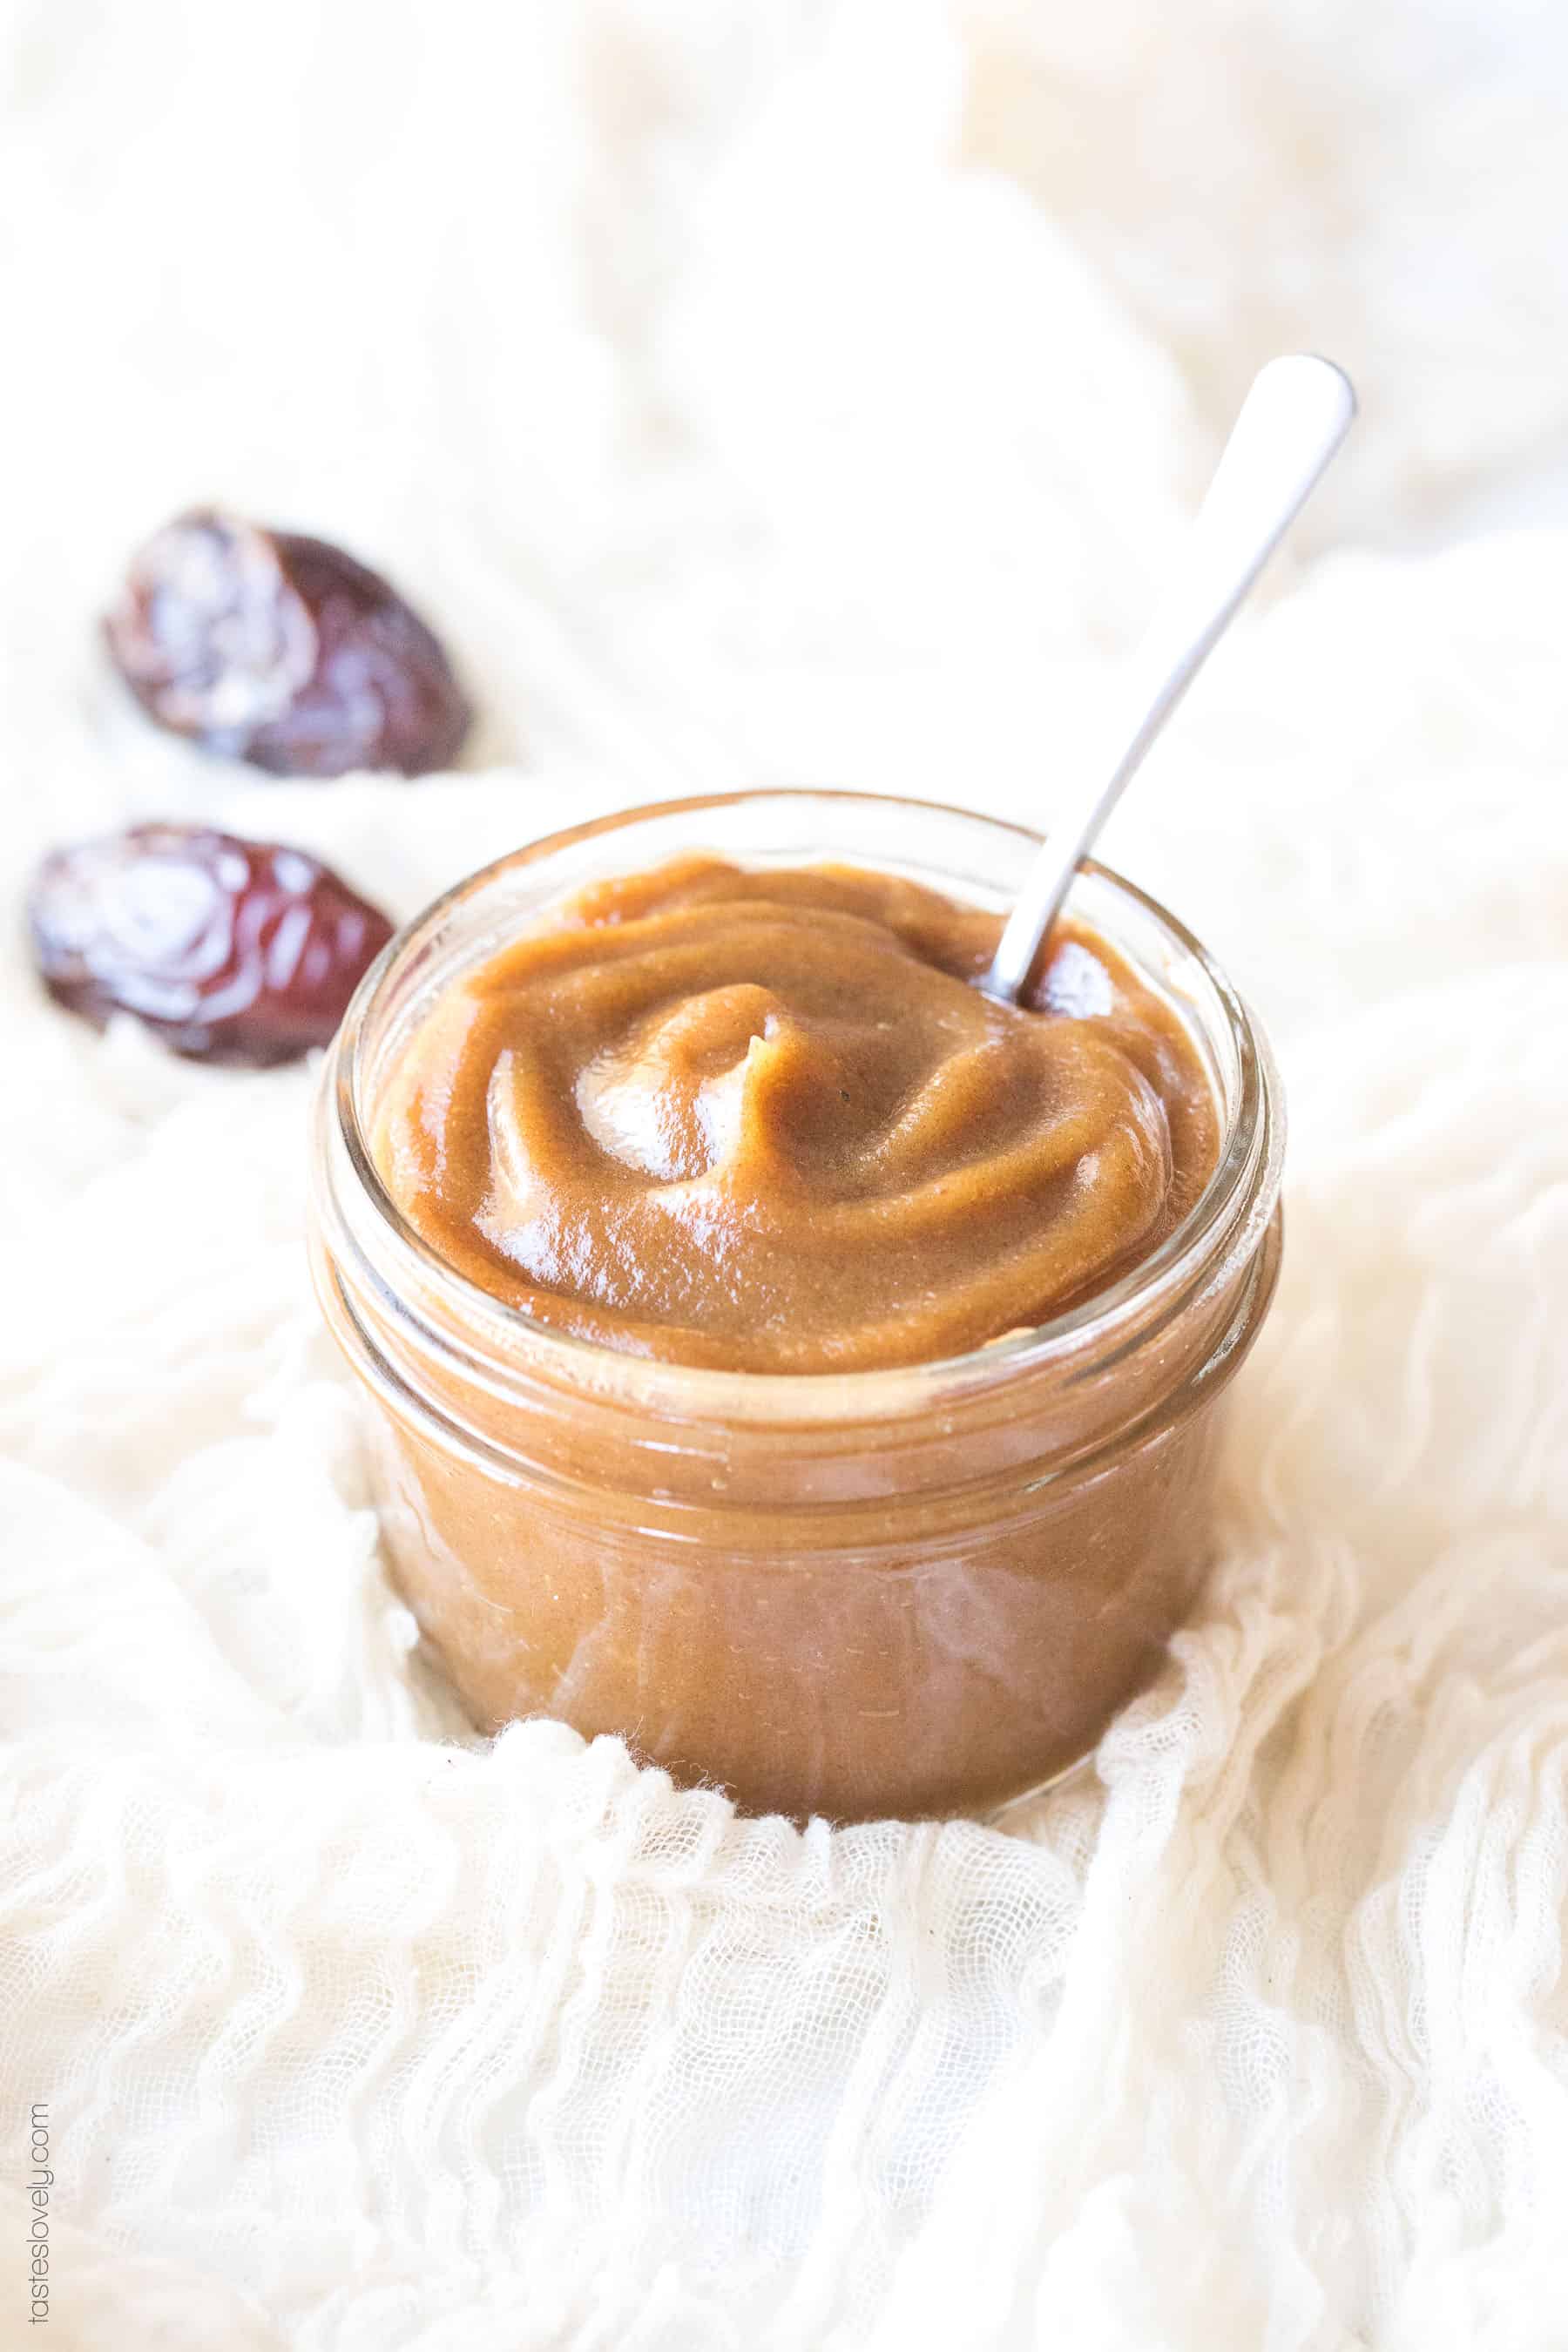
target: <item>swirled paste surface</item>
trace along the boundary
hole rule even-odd
[[[1100,939],[1060,929],[1026,1010],[995,1004],[973,984],[991,959],[997,919],[899,877],[838,866],[750,871],[706,857],[594,886],[565,903],[439,999],[416,1034],[381,1112],[374,1151],[388,1191],[424,1238],[468,1279],[550,1324],[614,1349],[689,1363],[776,1373],[858,1370],[941,1359],[1044,1319],[1104,1286],[1156,1247],[1196,1199],[1215,1162],[1218,1121],[1209,1085],[1184,1027]]]

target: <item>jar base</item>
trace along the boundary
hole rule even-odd
[[[1045,1796],[1057,1791],[1079,1777],[1087,1777],[1092,1769],[1094,1751],[1092,1748],[1021,1793],[972,1817],[984,1826],[1013,1834],[1020,1814]]]

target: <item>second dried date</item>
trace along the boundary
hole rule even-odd
[[[117,1013],[132,1014],[178,1053],[197,1059],[261,1066],[291,1060],[330,1041],[361,977],[393,933],[389,920],[317,859],[287,845],[257,843],[205,828],[153,823],[56,850],[45,860],[34,881],[27,907],[34,960],[42,981],[58,1002],[101,1028]]]

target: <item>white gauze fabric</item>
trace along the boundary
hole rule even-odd
[[[548,1722],[476,1742],[419,1660],[380,1562],[355,1397],[318,1325],[301,1251],[309,1070],[247,1076],[178,1065],[129,1027],[98,1038],[40,1000],[12,925],[0,973],[0,2345],[25,2341],[26,2116],[50,2106],[53,2337],[74,2352],[889,2352],[909,2347],[1545,2352],[1568,2325],[1568,1999],[1561,1944],[1568,1877],[1568,871],[1563,180],[1549,12],[1422,5],[942,9],[922,0],[654,0],[551,10],[34,1],[5,21],[0,170],[23,353],[6,377],[16,467],[0,581],[1,898],[13,906],[46,843],[139,813],[198,815],[315,848],[401,915],[475,863],[559,824],[659,792],[773,781],[882,785],[1042,819],[1178,535],[1229,399],[1276,341],[1321,341],[1363,376],[1368,412],[1315,539],[1216,663],[1106,844],[1110,858],[1179,908],[1246,985],[1276,1037],[1290,1101],[1287,1261],[1279,1303],[1238,1392],[1215,1587],[1158,1685],[1016,1829],[751,1822]],[[142,725],[103,675],[90,622],[127,545],[180,502],[212,496],[345,541],[405,580],[447,631],[486,713],[468,774],[418,783],[269,784],[206,763]]]

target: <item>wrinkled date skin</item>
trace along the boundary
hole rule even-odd
[[[182,1055],[259,1067],[291,1060],[330,1041],[361,976],[393,933],[389,921],[317,860],[291,847],[249,842],[212,830],[169,824],[147,824],[52,852],[36,876],[27,908],[36,962],[47,987],[60,1003],[102,1027],[117,1011],[134,1014]]]
[[[142,705],[162,726],[275,774],[328,779],[356,770],[396,771],[412,777],[452,764],[472,716],[439,641],[384,579],[333,545],[312,538],[270,530],[214,509],[175,518],[134,555],[120,599],[103,624],[111,657]]]

